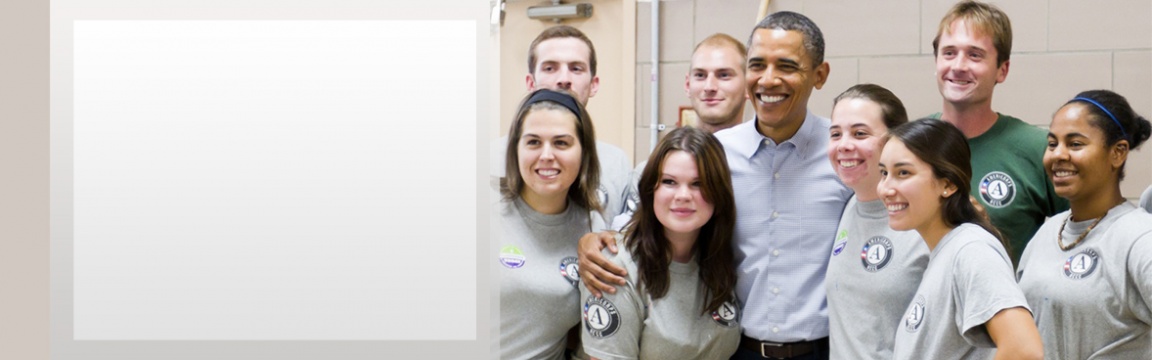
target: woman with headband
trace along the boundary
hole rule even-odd
[[[609,260],[628,270],[628,284],[615,293],[596,297],[586,287],[581,287],[584,326],[582,330],[583,350],[596,359],[726,359],[735,352],[740,340],[739,309],[734,293],[736,278],[731,241],[736,213],[730,176],[724,151],[718,140],[708,133],[697,128],[686,127],[673,130],[659,143],[642,172],[637,189],[640,200],[635,214],[626,226],[624,235],[617,237],[619,253],[603,252]]]
[[[1124,199],[1119,186],[1129,152],[1136,149],[1149,138],[1152,128],[1149,121],[1137,115],[1124,97],[1106,89],[1081,92],[1057,111],[1049,127],[1048,143],[1043,162],[1057,194],[1070,200],[1070,210],[1049,218],[1031,240],[1023,254],[1018,271],[1019,283],[1034,313],[1044,344],[1046,358],[1054,359],[1152,359],[1152,216]]]
[[[914,231],[896,231],[889,228],[885,206],[876,190],[880,179],[878,164],[883,139],[889,130],[907,122],[906,111],[901,101],[889,90],[875,84],[858,84],[836,97],[832,111],[828,157],[840,180],[855,192],[843,212],[831,253],[826,277],[829,323],[829,349],[831,359],[890,359],[899,318],[912,298],[928,261],[928,249]]]
[[[531,93],[520,105],[510,130],[506,156],[505,182],[501,186],[502,199],[496,206],[503,232],[499,240],[501,329],[500,333],[501,359],[564,359],[568,332],[580,323],[576,244],[581,235],[603,226],[603,221],[595,213],[599,208],[597,195],[599,170],[592,122],[584,108],[569,94],[547,90],[538,90]]]
[[[952,125],[939,120],[920,119],[890,130],[880,158],[881,179],[877,190],[887,209],[890,227],[895,230],[916,230],[930,251],[930,259],[914,296],[897,324],[892,359],[1041,359],[1043,350],[1037,330],[1023,294],[1015,282],[1010,258],[997,231],[984,216],[979,215],[969,198],[971,175],[970,149],[963,133]]]

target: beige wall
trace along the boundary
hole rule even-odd
[[[584,0],[579,2],[594,4],[592,18],[566,21],[562,23],[580,29],[591,39],[596,49],[598,60],[597,74],[600,78],[599,92],[589,101],[588,110],[595,125],[597,139],[619,146],[631,157],[633,148],[631,119],[635,116],[631,94],[635,92],[633,77],[635,58],[635,2],[626,0]],[[500,119],[499,136],[506,133],[519,101],[526,95],[527,55],[529,44],[541,31],[556,24],[554,22],[529,19],[526,14],[527,7],[552,3],[549,1],[509,1],[505,8],[505,21],[500,30]]]
[[[1152,117],[1152,1],[1146,0],[1004,0],[992,1],[1010,15],[1015,36],[1008,80],[997,88],[993,102],[994,109],[1046,127],[1054,110],[1079,91],[1098,88],[1111,89],[1127,97],[1139,114]],[[903,100],[911,116],[916,117],[939,111],[942,103],[932,75],[934,69],[931,44],[940,18],[955,1],[933,0],[824,0],[818,1],[772,0],[770,11],[791,10],[810,16],[823,30],[826,42],[826,58],[831,66],[831,75],[823,90],[815,92],[809,104],[812,111],[823,116],[829,116],[833,97],[856,83],[871,82],[890,88]],[[676,123],[676,108],[689,104],[682,87],[693,44],[714,32],[724,32],[742,40],[748,38],[760,0],[664,0],[660,13],[661,122],[670,126]],[[648,135],[650,83],[644,79],[651,66],[649,47],[650,10],[648,2],[637,6],[636,154],[642,157],[648,153]],[[1136,198],[1152,181],[1152,145],[1132,154],[1127,165],[1128,176],[1121,186],[1125,197]]]
[[[4,56],[0,57],[0,116],[0,172],[4,173],[0,180],[0,255],[0,359],[45,360],[49,358],[49,293],[50,289],[49,256],[49,60],[49,7],[46,2],[34,0],[0,1],[0,49],[4,49]]]

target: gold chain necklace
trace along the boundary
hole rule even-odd
[[[1084,240],[1091,230],[1093,230],[1095,226],[1097,226],[1107,214],[1096,219],[1074,242],[1067,246],[1065,246],[1062,237],[1063,232],[1072,215],[1070,213],[1069,215],[1062,224],[1057,235],[1058,246],[1064,251],[1067,251],[1075,247]]]

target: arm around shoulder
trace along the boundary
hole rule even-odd
[[[602,253],[603,248],[607,247],[611,252],[617,252],[616,245],[616,233],[609,231],[590,233],[583,236],[579,241],[577,254],[581,280],[586,288],[596,297],[601,297],[601,292],[616,293],[615,285],[625,285],[627,280],[622,277],[626,275],[626,270],[606,258]]]

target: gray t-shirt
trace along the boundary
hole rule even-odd
[[[669,268],[669,288],[664,297],[654,300],[639,285],[639,270],[626,246],[618,240],[619,253],[614,255],[605,250],[605,256],[628,271],[628,285],[619,288],[616,294],[604,293],[602,298],[597,299],[581,285],[582,308],[584,321],[581,331],[584,351],[598,359],[727,359],[735,352],[740,341],[739,308],[734,296],[717,311],[700,312],[706,301],[704,288],[700,284],[699,271],[696,262],[684,263],[671,262]]]
[[[1070,212],[1066,211],[1049,219],[1035,235],[1024,252],[1017,272],[1020,285],[1035,316],[1047,359],[1152,359],[1152,338],[1150,334],[1152,294],[1152,216],[1126,201],[1111,209],[1096,227],[1078,245],[1067,251],[1060,250],[1056,234]],[[1063,238],[1066,245],[1074,242],[1095,219],[1079,222],[1069,222],[1065,228]]]
[[[500,333],[501,359],[563,359],[567,331],[580,322],[579,301],[579,278],[576,253],[578,239],[590,230],[589,211],[570,203],[564,213],[547,215],[536,212],[521,200],[509,201],[505,200],[498,203],[495,210],[501,217],[502,238],[498,240],[499,252],[495,260],[500,262]]]
[[[609,222],[623,211],[625,206],[623,196],[630,178],[631,162],[620,148],[605,142],[597,141],[597,155],[600,162],[600,182],[597,193],[603,209],[602,218]],[[499,179],[505,176],[505,161],[508,136],[503,136],[490,144],[490,184],[495,189],[499,183]],[[608,229],[605,225],[600,229],[593,229],[597,231]]]
[[[891,359],[894,339],[900,319],[914,295],[928,261],[928,247],[915,231],[895,231],[889,227],[885,206],[881,200],[859,202],[854,195],[849,201],[841,218],[829,261],[826,282],[830,329],[830,359]]]
[[[639,180],[648,161],[644,160],[639,163],[632,171],[630,176],[630,180],[625,189],[623,196],[624,207],[621,213],[611,220],[611,228],[618,231],[623,231],[628,222],[630,221],[640,202],[638,187]]]
[[[978,225],[965,222],[944,236],[930,254],[930,260],[915,295],[898,327],[892,359],[992,359],[995,353],[995,345],[983,325],[1001,310],[1019,307],[1027,309],[1027,303],[1014,278],[1010,258],[998,240]]]
[[[1143,209],[1147,212],[1152,212],[1152,185],[1151,185],[1145,189],[1141,195],[1138,201],[1139,207]]]

